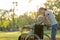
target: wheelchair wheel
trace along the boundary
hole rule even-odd
[[[25,40],[25,37],[23,37],[19,36],[18,39],[19,40]]]
[[[19,35],[18,40],[21,40],[21,36],[20,37]]]
[[[19,36],[18,39],[19,40],[25,40],[25,39],[27,35],[28,34],[23,34]]]
[[[50,36],[49,35],[44,33],[44,38],[42,39],[47,40],[51,40]]]
[[[40,40],[39,36],[35,34],[30,34],[32,35],[26,35],[28,36],[24,39],[27,40]]]

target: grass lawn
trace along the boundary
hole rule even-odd
[[[19,35],[20,35],[20,32],[0,32],[0,40],[17,40]]]
[[[0,40],[17,40],[20,34],[20,32],[0,32]],[[60,30],[57,31],[57,36],[55,37],[60,38]],[[50,35],[50,31],[48,30],[44,32],[48,34]]]
[[[49,35],[51,34],[51,30],[46,30],[43,32]],[[60,30],[58,30],[57,33],[56,37],[59,38],[60,38]]]

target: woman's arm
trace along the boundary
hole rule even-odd
[[[45,21],[47,16],[48,16],[48,14],[44,14],[44,15],[43,19],[39,22],[36,24],[41,24]]]

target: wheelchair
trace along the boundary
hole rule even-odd
[[[18,38],[18,40],[43,40],[43,37],[44,35],[50,39],[50,37],[46,34],[42,31],[44,31],[43,28],[45,26],[41,25],[34,24],[32,25],[27,25],[23,26],[21,30],[21,34]]]

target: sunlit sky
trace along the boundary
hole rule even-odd
[[[15,13],[18,15],[20,15],[28,11],[28,12],[33,11],[37,11],[38,7],[41,6],[45,6],[43,4],[47,1],[45,0],[32,0],[29,4],[29,0],[0,0],[0,9],[3,9],[8,10],[15,7]],[[16,8],[15,4],[14,6],[12,2],[18,2],[18,6]]]

